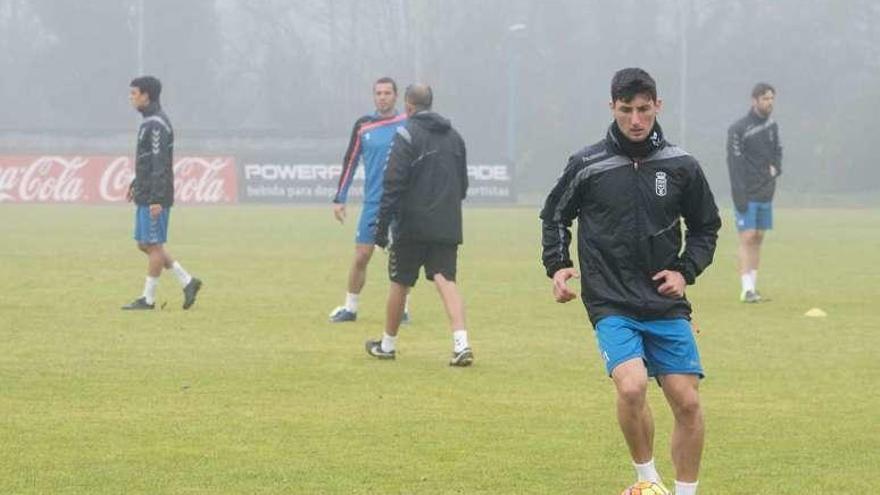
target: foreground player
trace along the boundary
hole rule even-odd
[[[614,120],[603,140],[574,154],[548,197],[541,213],[543,224],[543,262],[548,276],[552,278],[555,301],[565,303],[577,297],[565,282],[580,276],[569,255],[572,220],[578,218],[578,250],[581,273],[582,299],[595,330],[599,350],[616,388],[618,421],[637,472],[638,480],[661,482],[653,461],[654,424],[646,396],[648,377],[656,377],[676,419],[671,441],[672,459],[676,470],[675,495],[695,495],[703,443],[704,427],[697,385],[703,373],[690,321],[691,307],[685,296],[685,289],[712,261],[721,222],[714,199],[698,162],[684,151],[666,142],[656,117],[661,108],[653,78],[643,70],[634,68],[619,70],[612,79],[610,106]],[[687,231],[683,253],[680,221],[683,216]]]
[[[125,310],[152,310],[155,306],[156,289],[163,267],[174,272],[183,289],[184,296],[183,309],[189,309],[195,302],[203,282],[191,276],[165,249],[170,213],[174,198],[173,149],[174,134],[169,119],[160,106],[161,81],[151,76],[142,76],[133,80],[130,85],[130,104],[145,117],[139,129],[136,151],[135,178],[128,189],[127,199],[137,204],[134,237],[138,244],[138,248],[148,256],[148,272],[142,296],[121,308]]]
[[[330,315],[330,322],[356,321],[359,295],[365,284],[367,267],[374,250],[374,234],[376,219],[382,194],[382,185],[383,175],[391,144],[396,130],[405,124],[406,115],[399,115],[395,107],[397,95],[397,87],[394,79],[383,77],[374,82],[373,95],[376,111],[372,114],[361,117],[355,122],[348,147],[343,160],[343,168],[333,206],[334,216],[342,224],[346,217],[346,203],[349,189],[353,180],[357,166],[363,156],[365,175],[363,207],[357,229],[354,259],[350,269],[345,304],[334,309]]]
[[[456,285],[457,250],[462,241],[462,205],[468,186],[465,143],[449,121],[431,110],[433,97],[430,86],[417,84],[406,89],[405,102],[409,119],[405,127],[397,130],[384,179],[384,189],[375,237],[376,244],[383,248],[389,244],[388,233],[389,225],[394,218],[399,222],[389,253],[389,277],[391,281],[388,299],[385,332],[381,340],[366,341],[366,352],[379,359],[395,359],[396,343],[407,292],[416,282],[420,269],[424,265],[426,278],[434,282],[444,305],[453,334],[453,353],[449,365],[454,366],[469,366],[474,361],[465,326],[464,303]]]
[[[762,300],[757,288],[757,276],[760,258],[760,251],[765,232],[772,229],[772,201],[777,177],[781,174],[782,149],[779,138],[778,124],[770,118],[775,100],[775,89],[768,83],[757,83],[752,92],[752,105],[748,114],[733,124],[728,130],[727,158],[739,236],[738,258],[742,287],[739,300],[748,303],[756,303]]]

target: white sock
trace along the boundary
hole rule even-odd
[[[172,266],[171,270],[173,271],[179,282],[182,287],[186,287],[192,279],[192,277],[176,260]]]
[[[696,495],[697,491],[698,481],[690,483],[686,482],[682,482],[675,480],[675,495]]]
[[[749,275],[751,279],[753,289],[757,287],[757,277],[758,273],[757,269],[752,269],[754,270],[750,270]]]
[[[754,291],[755,287],[753,280],[750,274],[741,275],[742,290],[744,291]]]
[[[407,313],[408,313],[409,309],[409,305],[410,297],[411,296],[407,295],[405,301],[405,305],[404,312]]]
[[[453,332],[454,353],[460,352],[469,347],[467,332],[464,328]]]
[[[147,304],[154,304],[156,291],[158,285],[159,279],[158,277],[153,277],[147,276],[142,297],[146,300]]]
[[[653,458],[646,463],[640,464],[633,461],[633,466],[635,467],[637,474],[637,481],[649,481],[657,483],[661,481],[659,474],[656,469],[654,460]]]
[[[382,336],[381,347],[382,351],[386,352],[390,352],[395,350],[396,346],[396,341],[398,337],[396,336],[391,336],[386,332]]]
[[[357,313],[358,308],[358,304],[359,294],[347,293],[346,296],[345,307],[349,312],[353,313]]]

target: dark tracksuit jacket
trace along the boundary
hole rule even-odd
[[[468,184],[465,142],[457,131],[453,129],[449,120],[432,111],[421,111],[409,117],[405,126],[398,129],[393,142],[384,177],[383,190],[376,230],[376,243],[382,247],[388,243],[388,228],[393,219],[397,220],[394,242],[421,242],[458,245],[462,243],[462,202],[466,196]]]
[[[574,154],[546,201],[540,216],[543,222],[543,263],[549,278],[560,269],[573,266],[569,253],[572,220],[578,219],[578,249],[583,301],[593,325],[606,316],[625,316],[640,320],[689,318],[692,308],[686,298],[676,299],[660,295],[651,276],[665,269],[680,271],[689,285],[712,261],[721,222],[713,196],[698,162],[683,150],[666,142],[657,124],[647,141],[644,155],[628,154],[614,123],[605,139]],[[686,226],[685,246],[682,252],[681,218]]]
[[[135,177],[131,185],[133,194],[133,200],[137,205],[146,206],[153,204],[160,204],[166,208],[173,205],[174,196],[173,156],[174,136],[173,129],[167,116],[161,108],[159,104],[154,102],[141,112],[144,118],[139,129],[136,151]]]
[[[759,116],[753,109],[748,114],[733,124],[728,130],[727,151],[727,160],[734,203],[737,210],[745,213],[749,202],[771,202],[774,196],[776,180],[770,173],[770,165],[774,165],[780,175],[782,170],[782,148],[779,137],[778,125],[772,118]]]

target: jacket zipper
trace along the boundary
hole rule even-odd
[[[634,244],[633,247],[633,258],[635,273],[641,272],[642,268],[641,251],[640,247],[642,227],[641,224],[641,205],[639,189],[640,188],[639,173],[639,161],[633,159],[633,187],[634,200],[635,230],[633,237]],[[645,302],[643,298],[639,296],[639,306],[644,307]]]

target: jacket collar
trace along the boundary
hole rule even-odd
[[[620,130],[616,122],[611,123],[606,136],[606,140],[610,149],[614,154],[627,156],[632,159],[644,158],[663,148],[667,145],[662,129],[656,120],[654,126],[645,140],[640,142],[634,142],[628,139]]]
[[[769,114],[768,116],[763,116],[758,113],[754,108],[750,108],[749,113],[749,118],[760,123],[766,122],[769,118]]]
[[[161,111],[161,105],[157,102],[151,102],[147,107],[140,111],[143,117],[146,118],[155,115]]]

